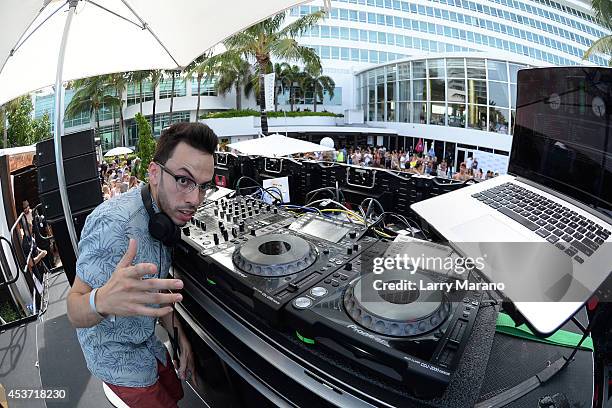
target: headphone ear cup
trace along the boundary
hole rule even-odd
[[[149,231],[152,236],[167,246],[174,246],[180,239],[180,230],[166,214],[162,213],[157,213],[150,217],[149,224]]]

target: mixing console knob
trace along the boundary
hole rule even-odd
[[[238,223],[238,217],[236,216],[235,215],[232,219],[233,223],[236,224]]]
[[[231,219],[231,215],[229,212],[226,216],[227,221],[230,221]]]
[[[274,208],[273,211],[274,214],[277,214],[278,213],[278,209],[276,208]]]
[[[349,236],[352,240],[353,239],[356,237],[357,233],[355,230],[353,230],[349,232]]]
[[[252,211],[249,211],[248,213],[249,217],[252,217],[253,215]]]
[[[245,230],[245,226],[244,222],[240,222],[239,227],[240,232],[244,232]]]
[[[206,231],[206,223],[202,222],[200,222],[199,225],[200,229],[202,229],[202,231]]]
[[[195,219],[193,216],[190,220],[191,225],[192,224],[195,224]]]
[[[353,249],[350,247],[348,247],[346,253],[347,251],[347,255],[351,255],[353,253]]]
[[[232,235],[233,237],[237,237],[238,235],[237,229],[234,226],[232,229]]]
[[[186,236],[190,236],[190,231],[189,227],[184,227],[182,230],[184,235]]]
[[[255,209],[254,211],[257,216],[260,212],[259,209]]]
[[[221,220],[218,222],[219,228],[223,228],[224,226],[224,222]]]
[[[344,267],[345,270],[347,271],[351,271],[352,269],[352,265],[351,263],[347,263]]]
[[[354,245],[353,243],[353,249],[354,251],[358,251],[359,250],[359,246],[356,242]]]
[[[217,216],[219,215],[219,211],[216,207],[214,210],[214,215]]]
[[[218,233],[214,233],[213,236],[213,240],[215,245],[218,245],[219,243],[219,238],[217,234]]]
[[[324,248],[323,250],[323,254],[324,254],[326,255],[330,253],[329,249],[328,248]]]
[[[271,206],[269,205],[268,206],[267,204],[266,209],[268,212],[271,210]]]
[[[255,236],[256,234],[256,229],[253,227],[251,227],[250,231],[250,235]]]

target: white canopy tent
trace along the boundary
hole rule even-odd
[[[240,152],[247,155],[255,155],[271,157],[281,157],[293,154],[315,152],[330,151],[334,151],[334,148],[324,146],[310,142],[288,137],[278,134],[272,134],[267,136],[235,143],[229,144],[227,146]]]
[[[81,0],[76,3],[76,9],[66,44],[62,80],[65,81],[109,73],[150,69],[173,69],[187,66],[191,61],[229,36],[242,30],[246,27],[303,1],[289,0],[268,0],[256,3],[256,8],[250,0],[236,0],[221,4],[215,1],[173,0]],[[1,0],[0,8],[0,105],[18,96],[55,83],[58,58],[61,49],[62,35],[68,16],[69,0]]]
[[[112,149],[111,149],[104,154],[105,157],[109,157],[127,154],[133,153],[133,149],[126,147],[119,146],[121,147],[116,147]]]
[[[75,253],[77,253],[77,241],[68,200],[63,167],[61,140],[57,135],[62,133],[63,96],[62,87],[64,81],[110,73],[150,69],[180,69],[224,39],[255,23],[302,2],[295,0],[264,0],[255,4],[250,0],[234,0],[223,4],[209,0],[3,0],[0,3],[0,105],[25,93],[55,84],[55,154],[59,189],[66,221]]]

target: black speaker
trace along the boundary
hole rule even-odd
[[[62,155],[64,160],[87,153],[95,151],[94,138],[93,130],[88,130],[80,132],[64,135],[62,138]],[[38,143],[36,146],[37,168],[55,162],[54,139],[49,139]]]
[[[100,180],[97,178],[67,186],[67,190],[71,211],[74,213],[95,207],[103,201]],[[41,194],[40,196],[43,212],[49,221],[64,217],[60,194],[58,189]]]
[[[64,218],[62,218],[49,222],[63,267],[71,287],[76,275],[76,256],[73,250],[66,223]],[[93,208],[88,209],[80,212],[73,213],[73,221],[77,237],[77,241],[80,240],[81,233],[87,217],[93,210]]]
[[[96,155],[95,151],[64,160],[64,174],[67,186],[98,177]],[[38,187],[39,195],[58,188],[57,172],[55,162],[37,167],[38,175]]]

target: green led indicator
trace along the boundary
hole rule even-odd
[[[296,330],[296,334],[299,340],[305,343],[310,344],[315,344],[315,340],[313,339],[307,338],[303,336],[298,332]]]
[[[208,278],[207,277],[207,282],[212,285],[216,285],[216,282]]]

